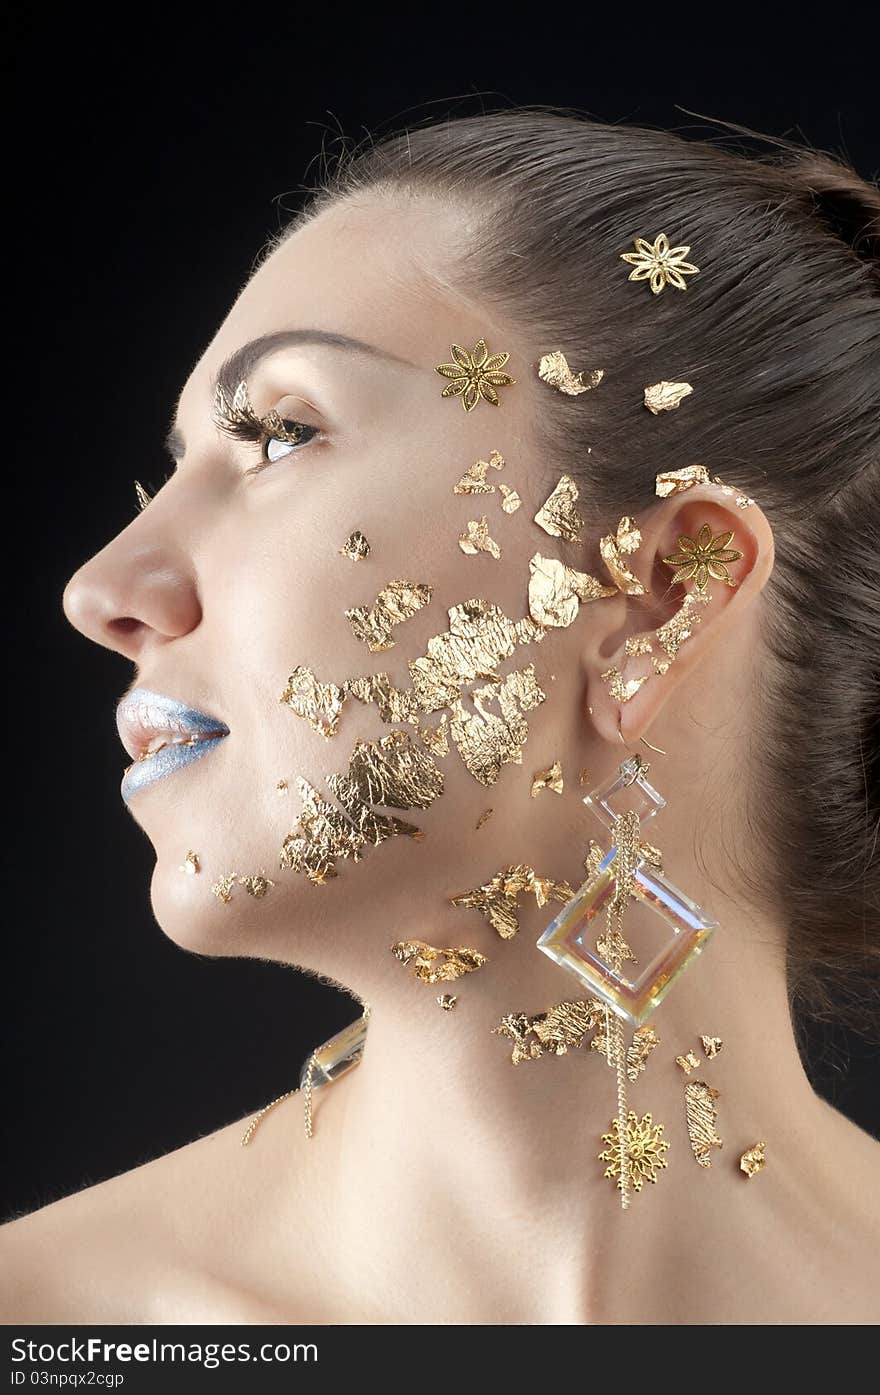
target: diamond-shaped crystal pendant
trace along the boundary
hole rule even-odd
[[[634,958],[624,960],[618,971],[600,957],[595,941],[603,934],[605,909],[617,886],[613,865],[617,850],[613,845],[592,877],[586,880],[536,942],[538,947],[562,967],[577,975],[590,992],[626,1021],[640,1026],[663,998],[684,968],[696,957],[719,924],[642,858],[636,864],[631,895],[622,930]],[[665,807],[666,800],[645,780],[639,759],[631,758],[621,764],[617,776],[607,785],[590,792],[583,801],[608,828],[613,828],[615,816],[636,808],[642,825]],[[658,919],[666,933],[658,938]]]

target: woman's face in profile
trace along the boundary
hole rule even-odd
[[[461,932],[461,915],[448,901],[506,863],[529,860],[550,829],[529,796],[531,773],[577,741],[577,677],[549,676],[568,631],[523,646],[507,669],[533,664],[555,701],[518,709],[530,732],[527,765],[505,762],[491,787],[476,777],[454,742],[444,757],[426,750],[413,723],[383,721],[378,703],[346,698],[330,738],[281,700],[292,674],[307,668],[325,685],[385,672],[401,690],[412,686],[409,662],[427,654],[429,639],[449,632],[449,609],[477,598],[500,608],[512,622],[528,617],[529,558],[549,540],[531,521],[545,494],[549,469],[529,468],[535,446],[526,425],[537,407],[527,358],[509,330],[453,289],[451,257],[460,237],[459,217],[423,203],[393,204],[335,206],[304,227],[273,253],[246,285],[183,388],[177,407],[177,469],[146,509],[71,579],[64,597],[67,615],[86,635],[135,662],[133,688],[163,695],[229,729],[194,758],[154,777],[148,760],[137,760],[152,732],[123,724],[132,764],[124,789],[128,809],[155,846],[152,906],[163,929],[177,942],[202,953],[292,954],[304,966],[349,973],[351,936],[374,936],[384,950],[391,938]],[[409,777],[423,790],[421,806],[384,808],[424,836],[399,835],[335,861],[336,876],[315,880],[304,865],[281,866],[280,852],[303,812],[300,777],[337,810],[326,776],[347,774],[357,741],[377,742],[402,729]],[[227,359],[250,342],[294,331],[299,341],[275,340],[256,364],[238,358],[222,375],[230,396],[243,378],[254,413],[301,424],[298,441],[246,442],[218,428],[213,409],[215,381]],[[450,361],[452,343],[472,349],[482,338],[491,353],[508,352],[514,384],[500,389],[500,406],[481,401],[466,413],[457,397],[444,398],[436,365]],[[346,610],[372,607],[389,583],[402,580],[430,590],[428,601],[390,629],[393,646],[375,650],[355,632]],[[506,461],[501,479],[523,497],[518,513],[504,512],[502,493],[456,494],[453,487],[467,469],[494,450]],[[458,537],[484,515],[502,556],[463,553]],[[354,561],[340,551],[355,529],[371,544],[368,558]],[[443,727],[455,713],[451,705],[420,716],[422,726]],[[309,837],[321,841],[325,807],[313,806]],[[243,879],[263,876],[275,884],[258,897]],[[185,871],[189,851],[198,858],[198,873]],[[493,818],[477,831],[478,818],[491,806]],[[328,342],[334,335],[372,348]]]

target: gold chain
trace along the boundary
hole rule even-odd
[[[639,843],[640,819],[636,810],[629,810],[616,818],[613,838],[617,849],[614,861],[615,877],[615,891],[607,906],[605,935],[608,949],[608,963],[615,973],[619,973],[622,965],[622,924],[631,893],[634,870],[640,858]],[[613,1017],[610,1032],[606,1035],[607,1047],[616,1070],[617,1084],[617,1112],[620,1176],[621,1209],[628,1209],[630,1173],[626,1142],[628,1113],[626,1063],[622,1021],[616,1013],[612,1014],[606,1008],[606,1027],[609,1015]]]

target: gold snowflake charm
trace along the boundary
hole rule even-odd
[[[499,406],[498,387],[512,384],[516,381],[506,373],[501,371],[509,358],[508,352],[489,355],[485,341],[481,339],[475,347],[472,354],[457,344],[451,344],[451,352],[455,362],[438,365],[434,371],[451,380],[441,395],[445,397],[460,396],[465,411],[471,411],[477,404],[481,397],[493,405]]]
[[[627,1115],[625,1134],[625,1150],[628,1161],[629,1180],[633,1189],[639,1193],[645,1180],[655,1184],[657,1169],[668,1167],[663,1155],[670,1146],[669,1142],[661,1138],[664,1126],[660,1124],[655,1125],[649,1112],[640,1120],[634,1111],[630,1110]],[[617,1178],[617,1187],[622,1189],[619,1120],[613,1119],[610,1133],[602,1134],[602,1141],[610,1145],[598,1155],[599,1159],[609,1164],[603,1175],[608,1178]]]
[[[635,267],[627,279],[632,281],[649,280],[651,292],[658,295],[668,283],[681,290],[686,290],[685,274],[698,274],[699,268],[684,260],[690,250],[689,245],[670,248],[668,237],[663,233],[659,233],[653,244],[642,238],[634,238],[634,245],[638,251],[621,254],[621,258]]]
[[[705,593],[709,576],[722,580],[731,587],[737,584],[730,576],[724,563],[739,560],[743,555],[740,551],[727,547],[733,535],[733,530],[726,531],[713,539],[711,527],[707,524],[703,524],[696,539],[679,534],[678,543],[680,551],[662,559],[665,564],[675,569],[671,581],[676,582],[693,578],[697,593]]]

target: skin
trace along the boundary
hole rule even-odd
[[[541,429],[557,402],[533,369],[544,347],[457,290],[449,249],[460,245],[460,214],[418,200],[339,205],[300,230],[256,271],[193,371],[177,404],[186,455],[157,498],[69,581],[63,604],[73,625],[134,663],[136,681],[223,718],[232,732],[213,755],[137,794],[130,810],[155,845],[152,905],[166,935],[199,954],[268,956],[335,979],[373,1009],[362,1064],[315,1097],[315,1137],[305,1138],[298,1093],[266,1117],[248,1149],[239,1146],[246,1119],[5,1226],[6,1322],[241,1322],[538,1324],[868,1323],[878,1283],[877,1143],[815,1096],[798,1059],[785,995],[785,908],[745,897],[733,858],[750,859],[747,752],[762,661],[759,627],[774,538],[759,502],[743,511],[712,485],[659,500],[638,518],[644,541],[630,563],[651,594],[599,600],[504,668],[534,663],[549,700],[533,714],[522,766],[507,764],[491,790],[478,785],[453,750],[443,762],[446,790],[430,809],[406,815],[426,831],[423,843],[394,838],[322,887],[277,866],[277,850],[300,810],[296,790],[280,798],[275,783],[345,769],[354,741],[386,734],[375,708],[349,703],[329,743],[278,702],[289,671],[306,662],[324,682],[385,669],[400,684],[453,603],[483,595],[515,618],[525,615],[529,557],[538,550],[602,577],[594,534],[581,547],[549,539],[531,520],[559,475],[545,458]],[[666,873],[723,926],[652,1019],[662,1040],[629,1104],[665,1123],[669,1165],[624,1214],[596,1156],[615,1111],[614,1078],[599,1054],[576,1052],[511,1066],[509,1043],[488,1030],[508,1011],[538,1012],[582,989],[534,946],[555,910],[521,902],[519,935],[504,943],[476,911],[448,902],[516,861],[579,885],[586,839],[604,834],[580,803],[579,768],[603,783],[624,755],[618,727],[629,750],[641,750],[669,806],[645,831],[664,850]],[[305,345],[275,354],[249,379],[253,406],[321,427],[322,437],[248,476],[259,450],[219,434],[210,419],[210,377],[227,353],[253,336],[311,325],[367,340],[403,361],[390,363]],[[711,582],[712,601],[670,670],[621,706],[599,678],[631,635],[656,628],[682,601],[660,560],[703,524],[734,531],[736,588]],[[690,1154],[676,1054],[700,1049],[701,1032],[723,1037],[724,1051],[694,1074],[720,1090],[722,1148],[703,1171]],[[397,630],[394,650],[372,655],[353,637],[343,613],[400,576],[434,585],[432,604]],[[388,950],[403,935],[480,949],[491,962],[456,985],[458,1008],[447,1014]],[[444,400],[434,366],[480,338],[511,355],[500,408]],[[496,496],[453,496],[452,486],[466,467],[498,448],[524,508],[508,518]],[[213,879],[230,870],[268,873],[277,886],[259,903],[239,892],[224,906],[209,891]],[[503,558],[464,557],[455,542],[467,521],[486,512]],[[529,797],[532,773],[562,759],[566,792]],[[740,1153],[766,1138],[768,1166],[750,1181],[737,1169]],[[337,551],[354,527],[370,538],[372,557],[354,565]],[[202,875],[178,873],[186,848],[199,850]],[[478,834],[473,826],[487,806],[496,812]],[[668,755],[640,746],[643,734]]]

